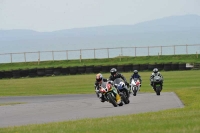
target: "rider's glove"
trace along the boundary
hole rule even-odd
[[[127,82],[124,83],[128,86],[129,86],[129,83]]]
[[[98,95],[100,92],[100,90],[95,90],[95,91]]]

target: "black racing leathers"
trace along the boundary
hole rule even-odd
[[[158,72],[156,73],[152,73],[150,77],[150,83],[153,88],[153,79],[155,76],[159,76],[163,79],[162,82],[161,81],[161,86],[163,86],[163,81],[164,80],[162,75],[160,74],[162,73]]]
[[[109,80],[110,80],[114,81],[116,78],[120,78],[123,79],[126,85],[129,86],[129,84],[126,79],[122,74],[118,73],[117,72],[115,76],[111,75],[110,74]]]

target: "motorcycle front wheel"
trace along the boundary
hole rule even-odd
[[[136,96],[137,94],[137,87],[133,87],[133,95]]]
[[[156,86],[156,94],[159,95],[160,95],[161,87],[162,86]]]
[[[111,94],[112,93],[108,93],[107,96],[108,99],[111,104],[115,107],[119,106],[118,105],[114,98]]]

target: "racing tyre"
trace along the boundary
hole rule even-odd
[[[156,94],[159,95],[160,95],[161,88],[160,87],[160,86],[156,88]]]
[[[126,104],[130,103],[128,101],[128,100],[125,95],[121,92],[120,94],[122,101]]]
[[[137,92],[137,90],[135,86],[133,90],[133,95],[136,96]]]
[[[116,101],[115,101],[113,97],[110,93],[108,94],[107,95],[108,99],[111,104],[115,107],[119,106],[118,105]]]

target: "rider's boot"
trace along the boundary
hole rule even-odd
[[[116,98],[117,104],[120,104],[121,102],[121,98],[119,94],[116,94]]]
[[[131,94],[131,85],[128,89],[129,94]]]
[[[154,88],[153,87],[153,83],[151,81],[151,84],[150,84],[152,88],[153,90]]]
[[[97,97],[99,98],[100,96],[98,92],[96,92]]]
[[[100,98],[101,102],[105,102],[105,98],[103,94]]]

